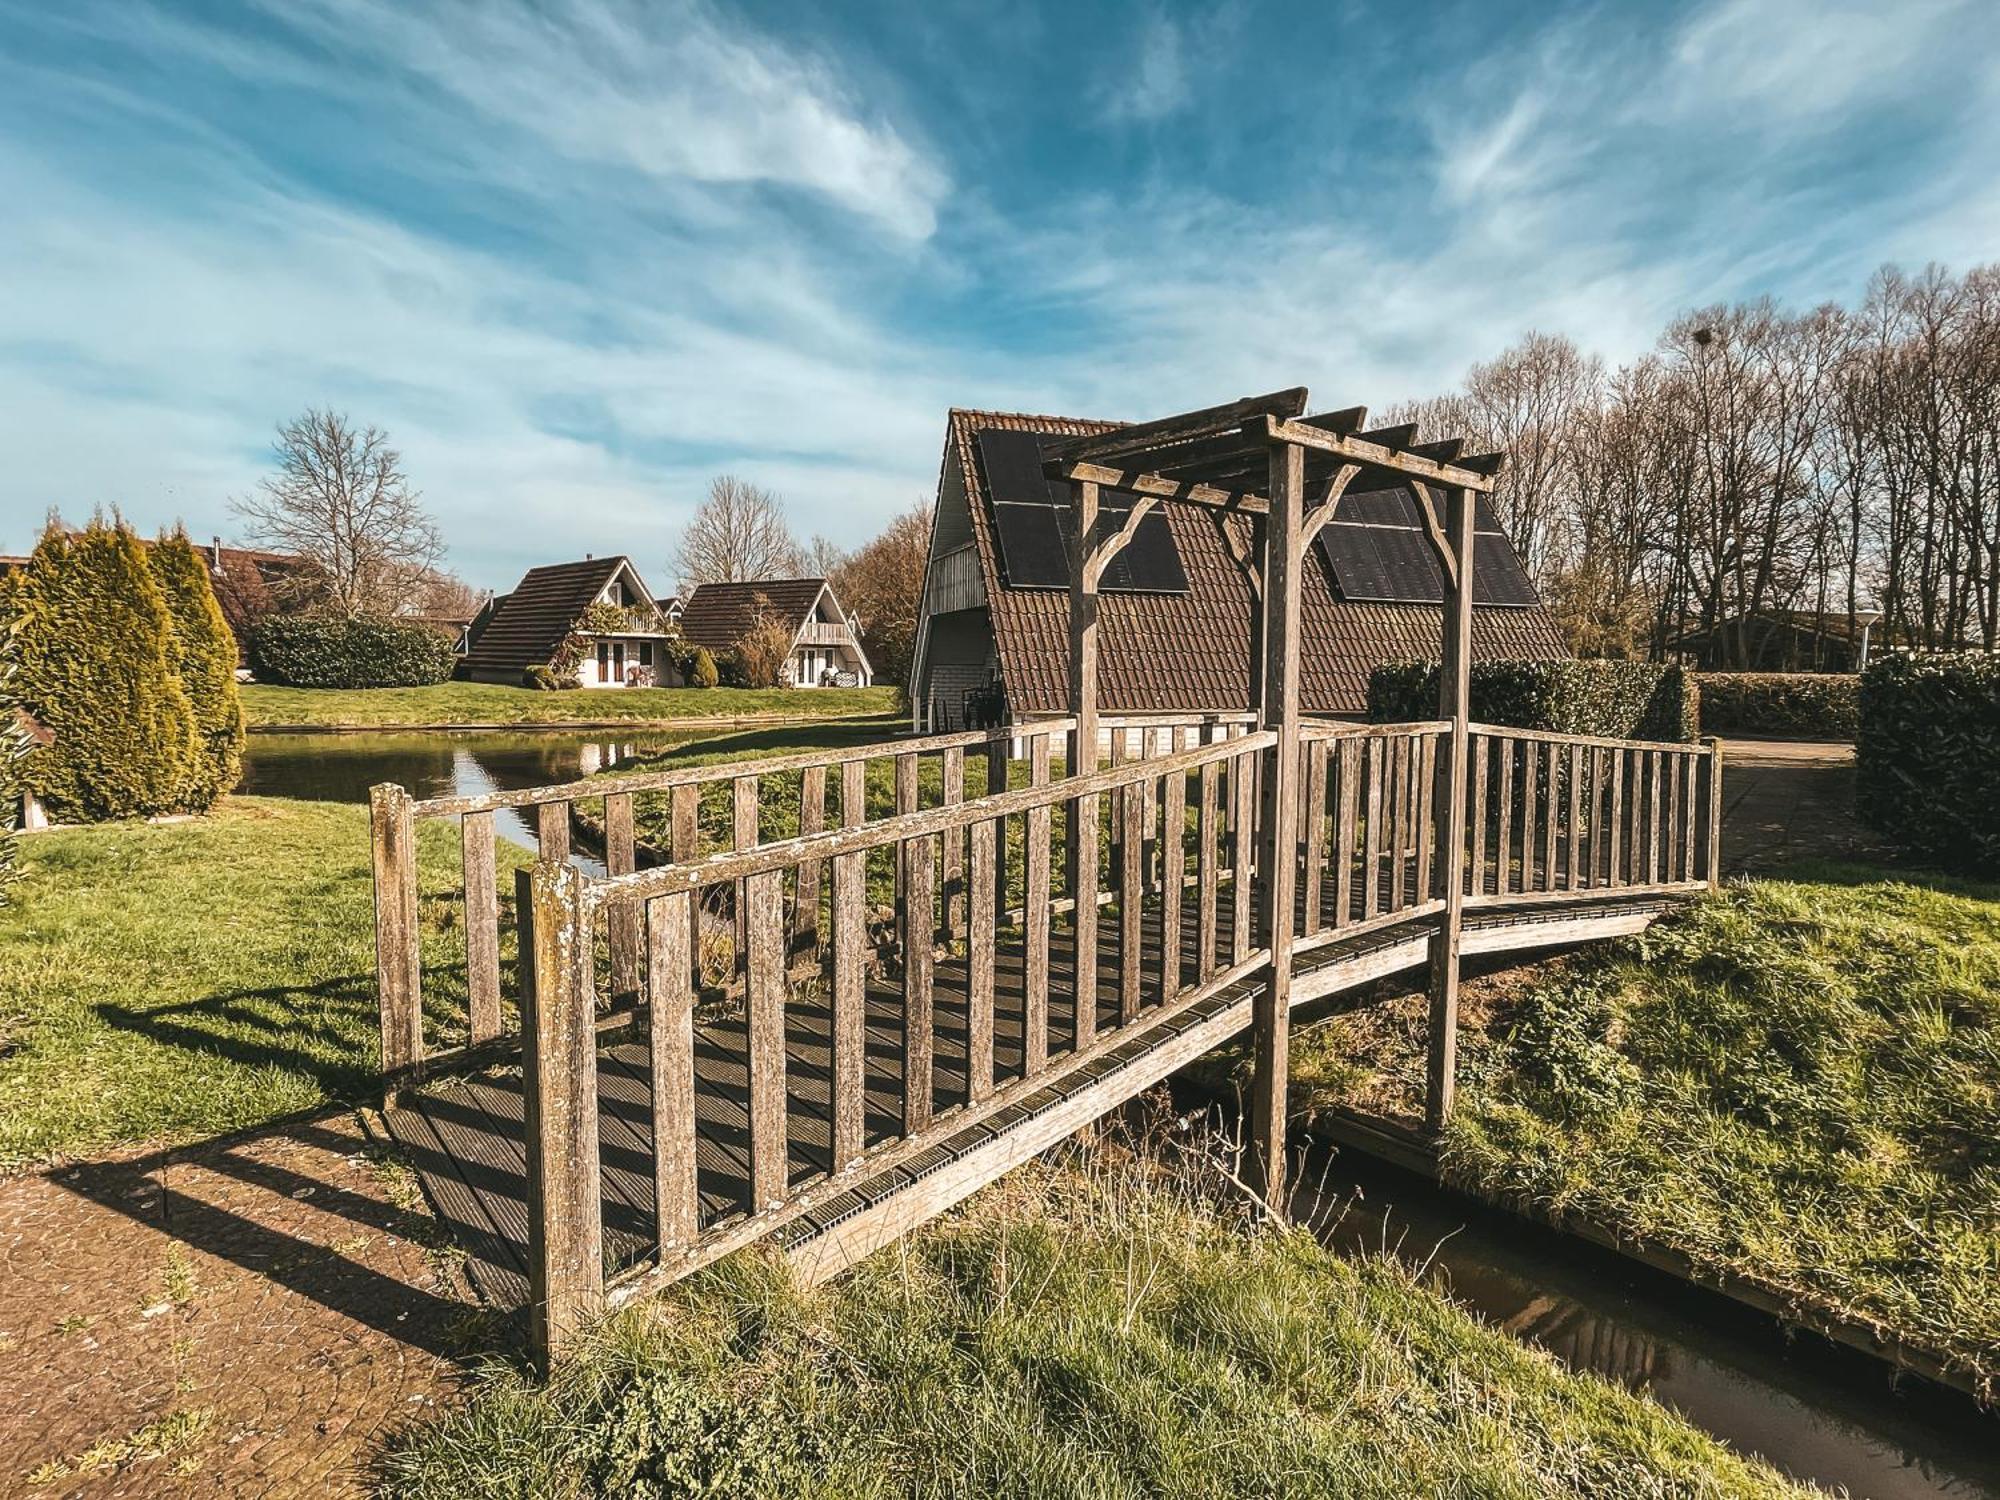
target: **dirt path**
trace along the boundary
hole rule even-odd
[[[372,1162],[357,1118],[345,1111],[178,1151],[79,1164],[0,1182],[0,1493],[30,1496],[320,1496],[362,1493],[383,1436],[455,1389],[461,1351],[494,1334],[463,1292],[455,1265],[424,1248],[430,1219],[405,1174]]]
[[[1723,869],[1728,874],[1759,872],[1804,859],[1883,859],[1886,853],[1877,837],[1854,816],[1855,747],[1845,743],[1731,740],[1724,743]]]

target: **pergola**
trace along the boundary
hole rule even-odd
[[[1352,487],[1408,486],[1444,578],[1439,717],[1452,725],[1436,772],[1435,804],[1444,810],[1434,868],[1445,905],[1430,947],[1427,1124],[1440,1130],[1452,1109],[1466,821],[1475,495],[1490,491],[1506,459],[1498,452],[1466,456],[1462,438],[1418,442],[1414,423],[1367,430],[1365,407],[1306,416],[1307,391],[1298,387],[1057,443],[1046,451],[1045,474],[1073,486],[1069,605],[1070,775],[1091,773],[1098,763],[1098,584],[1107,563],[1130,542],[1143,518],[1160,503],[1190,504],[1251,517],[1252,550],[1239,556],[1261,610],[1253,632],[1251,699],[1260,727],[1276,735],[1261,777],[1259,943],[1273,955],[1256,1006],[1250,1143],[1254,1184],[1267,1207],[1280,1212],[1283,1202],[1294,910],[1300,825],[1300,576],[1308,546]],[[1096,840],[1069,840],[1085,889],[1095,888]],[[1128,513],[1115,517],[1099,510],[1106,489],[1138,496]],[[1095,926],[1095,912],[1078,906],[1078,927]],[[1095,807],[1079,805],[1079,822],[1091,825]]]

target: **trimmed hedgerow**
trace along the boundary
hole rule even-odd
[[[1859,676],[1851,673],[1703,673],[1697,675],[1700,697],[1700,721],[1704,733],[1741,733],[1805,739],[1845,740],[1854,738],[1859,722]]]
[[[198,751],[193,712],[175,665],[175,644],[169,611],[142,545],[127,525],[97,520],[73,534],[52,523],[8,593],[16,617],[19,702],[53,737],[24,759],[20,779],[58,821],[101,821],[177,810]]]
[[[183,532],[160,536],[146,552],[173,626],[172,660],[191,705],[198,750],[188,766],[177,802],[183,811],[206,811],[240,779],[245,730],[244,716],[236,681],[237,647],[210,585],[208,570]]]
[[[252,629],[248,645],[252,667],[261,680],[299,687],[344,688],[423,686],[448,681],[456,664],[448,641],[432,627],[374,618],[345,619],[314,616],[267,616]]]
[[[1857,811],[1866,821],[1911,852],[1950,868],[1992,874],[2000,867],[2000,693],[2000,656],[1982,653],[1882,657],[1861,674],[1857,750]]]
[[[1675,665],[1619,660],[1546,659],[1475,662],[1470,673],[1471,712],[1476,721],[1550,732],[1691,743],[1700,733],[1694,675]],[[1409,660],[1384,664],[1371,671],[1367,713],[1373,722],[1400,722],[1433,718],[1437,712],[1439,667],[1435,662]]]

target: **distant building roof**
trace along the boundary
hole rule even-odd
[[[1120,712],[1236,711],[1249,707],[1251,629],[1257,608],[1245,570],[1232,555],[1231,543],[1252,557],[1249,519],[1172,503],[1161,508],[1188,580],[1186,592],[1106,592],[1099,594],[1101,707]],[[978,435],[985,428],[1079,437],[1113,431],[1122,423],[957,409],[950,412],[935,528],[970,528],[965,538],[975,546],[998,666],[1012,714],[1058,714],[1068,707],[1069,600],[1064,589],[1014,586],[1006,576]],[[1390,603],[1344,598],[1314,549],[1301,597],[1301,696],[1311,713],[1357,714],[1365,710],[1371,668],[1393,660],[1440,655],[1443,611],[1437,603]],[[1537,602],[1528,607],[1474,607],[1472,629],[1475,659],[1566,657],[1572,655],[1547,609]],[[938,540],[957,546],[948,532]]]
[[[616,555],[531,568],[511,592],[495,598],[483,624],[478,626],[465,660],[470,671],[518,673],[530,666],[547,664],[588,608],[624,570],[644,590],[644,585],[628,556]]]
[[[686,597],[678,624],[685,640],[714,652],[733,649],[755,624],[760,613],[774,617],[787,633],[795,637],[828,584],[822,577],[701,584]]]

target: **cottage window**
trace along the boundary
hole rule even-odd
[[[638,648],[640,665],[649,668],[653,665],[653,648],[651,643],[641,643]]]
[[[609,646],[607,642],[599,641],[596,648],[598,675],[598,682],[603,683],[609,681]]]

